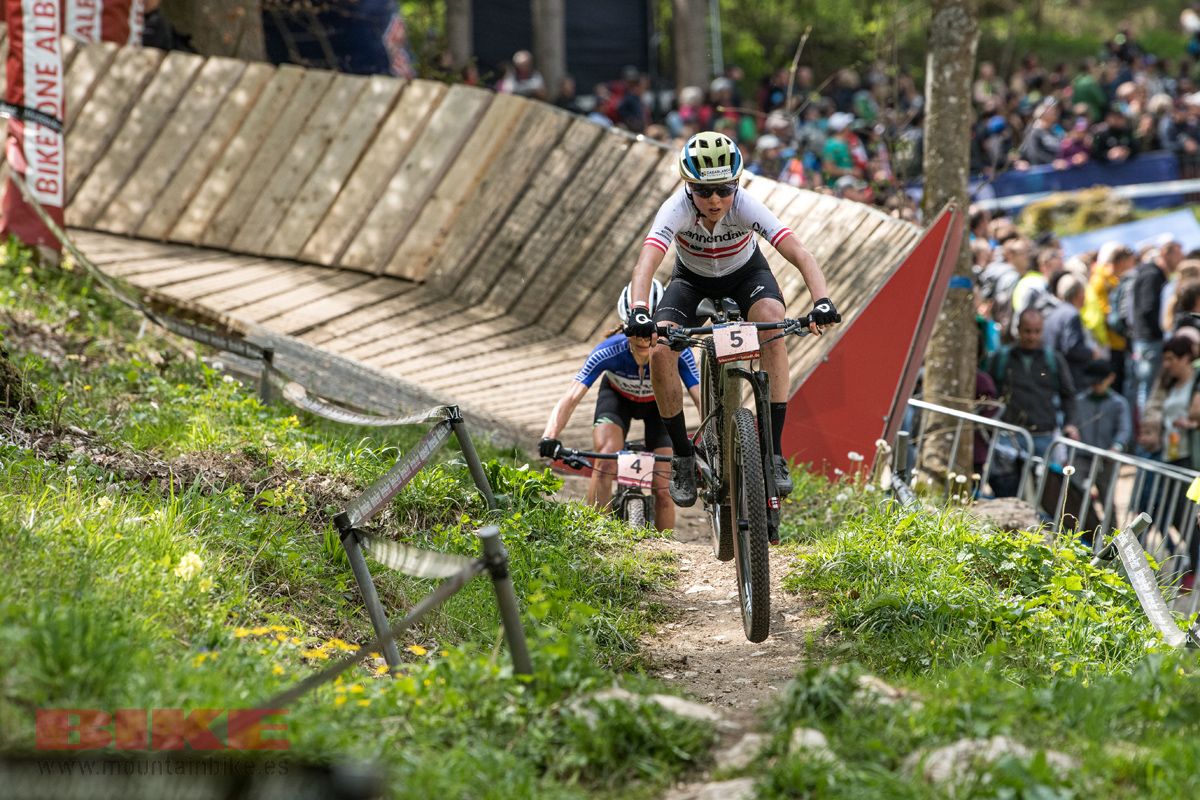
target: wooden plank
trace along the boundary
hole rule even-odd
[[[279,274],[279,267],[276,263],[252,257],[227,255],[224,262],[225,266],[220,268],[214,267],[209,273],[171,284],[170,289],[172,295],[202,303],[208,296],[261,280]]]
[[[352,314],[363,308],[400,295],[412,288],[413,284],[389,278],[374,278],[367,282],[324,299],[320,302],[295,309],[270,320],[270,327],[292,336],[296,336],[328,323],[338,318]]]
[[[265,249],[266,254],[291,258],[298,257],[307,240],[335,201],[351,173],[401,93],[403,81],[389,77],[377,76],[369,79],[362,95],[338,129],[324,156],[297,194]]]
[[[369,214],[339,262],[344,266],[379,272],[386,267],[406,229],[415,222],[420,210],[455,158],[459,155],[462,145],[494,95],[488,91],[463,85],[453,85],[431,115],[425,127]]]
[[[430,115],[445,95],[447,86],[432,81],[418,80],[405,84],[401,96],[339,194],[300,252],[300,260],[335,266],[357,232],[425,126]]]
[[[276,72],[275,68],[267,64],[251,63],[246,66],[233,89],[221,99],[214,116],[203,131],[193,131],[188,139],[195,142],[164,188],[158,195],[136,231],[139,236],[158,239],[167,239],[183,213],[191,204],[214,167],[233,145],[231,140],[248,115],[252,112],[260,95]],[[210,59],[211,64],[218,59]]]
[[[190,249],[178,251],[167,255],[157,255],[139,258],[125,258],[115,263],[106,266],[104,270],[107,274],[128,279],[135,275],[154,272],[200,261],[211,260],[215,254],[211,251]]]
[[[77,55],[86,45],[68,36],[63,36],[60,40],[62,49],[63,69],[63,75],[68,74],[70,69],[71,64]]]
[[[312,165],[292,163],[288,156],[290,148],[314,110],[326,108],[321,102],[333,83],[335,73],[319,70],[307,70],[302,73],[300,81],[281,112],[271,120],[262,120],[269,127],[239,177],[236,184],[199,236],[199,242],[207,246],[228,248],[238,231],[260,201],[261,194],[278,171],[308,170]]]
[[[355,75],[334,75],[323,96],[300,123],[301,127],[274,171],[268,174],[266,182],[256,196],[231,243],[232,250],[264,254],[268,242],[311,173],[323,159],[331,143],[350,122],[346,117],[347,109],[357,109],[359,97],[369,84],[369,78]],[[312,217],[307,220],[311,226]]]
[[[480,193],[482,179],[487,170],[495,164],[499,153],[513,142],[513,133],[523,116],[534,104],[527,99],[510,95],[497,95],[436,188],[421,208],[415,224],[405,227],[401,238],[396,242],[394,255],[384,270],[387,274],[423,282],[437,250],[447,238],[465,235],[456,225],[465,204]],[[491,197],[492,204],[498,204],[497,197]]]
[[[318,281],[328,274],[327,268],[309,267],[297,267],[294,263],[277,261],[269,263],[276,269],[274,276],[206,297],[204,304],[221,311],[231,313],[264,299]]]
[[[118,52],[112,65],[105,74],[67,137],[67,188],[69,197],[80,186],[106,151],[127,117],[130,109],[154,74],[164,55],[163,51],[150,48],[125,48]]]
[[[66,73],[65,89],[66,93],[66,131],[69,136],[84,107],[91,97],[96,87],[113,63],[118,50],[117,46],[111,43],[97,43],[82,48]]]
[[[245,70],[247,64],[239,60],[215,57],[205,62],[186,93],[134,173],[117,194],[96,223],[96,228],[131,235],[140,228],[147,215],[161,200],[165,188],[182,163],[186,161],[197,139],[196,132],[205,130]]]
[[[351,289],[373,279],[366,274],[326,268],[325,274],[319,279],[306,285],[274,294],[259,301],[238,309],[238,316],[255,321],[260,324],[268,324],[271,319],[313,304],[318,304],[325,298],[341,291]]]
[[[191,263],[182,263],[152,271],[144,271],[127,278],[143,287],[167,287],[192,281],[241,269],[244,265],[237,261],[227,253],[216,253],[209,250],[207,257]]]
[[[214,160],[201,162],[202,180],[173,226],[160,237],[182,242],[197,243],[203,238],[210,223],[237,185],[284,111],[305,74],[303,69],[289,65],[270,70],[269,80],[263,86],[250,88],[244,97],[233,96],[251,105],[238,107],[231,120],[219,115],[212,128],[219,127],[229,132],[225,137],[212,136],[203,152],[203,140],[194,150],[188,164],[207,154],[215,156]],[[148,226],[157,216],[152,213],[146,222]],[[165,194],[169,194],[176,183],[174,179]],[[180,174],[190,174],[185,166]],[[252,64],[247,71],[248,76],[254,68]]]
[[[629,204],[630,198],[638,193],[664,156],[664,151],[657,146],[634,142],[618,167],[610,172],[603,185],[588,204],[580,219],[568,226],[547,267],[524,287],[511,312],[521,319],[538,320],[557,306],[559,299],[578,283],[593,286],[602,271],[593,269],[591,262],[592,255],[600,240],[612,233],[612,225]]]
[[[546,104],[528,103],[526,113],[510,135],[504,137],[506,145],[484,176],[478,191],[466,198],[452,236],[445,237],[434,253],[426,272],[426,282],[445,293],[454,293],[475,262],[475,256],[487,243],[494,232],[500,228],[541,169],[550,152],[557,144],[574,117]]]
[[[553,330],[560,330],[571,339],[590,342],[597,330],[615,316],[615,304],[622,287],[628,283],[644,240],[662,203],[677,189],[680,182],[678,168],[672,158],[665,157],[642,190],[632,200],[627,210],[617,219],[592,253],[592,269],[602,276],[589,291],[566,295],[560,302],[560,312],[544,315],[543,324]],[[673,252],[669,252],[663,262],[674,265]]]
[[[420,286],[402,281],[394,281],[404,287],[403,291],[394,297],[387,298],[356,309],[352,312],[329,321],[302,334],[301,338],[312,344],[340,348],[345,338],[398,314],[397,304],[403,304],[407,295],[413,293]]]
[[[180,52],[170,52],[125,120],[112,144],[86,177],[71,201],[67,214],[70,224],[91,227],[134,172],[142,166],[143,158],[202,65],[202,57]],[[178,149],[182,142],[174,142]]]
[[[468,304],[480,302],[489,293],[496,282],[503,279],[510,262],[528,237],[541,223],[549,208],[555,203],[560,192],[573,178],[585,158],[600,139],[604,130],[582,118],[576,118],[567,130],[558,144],[548,155],[523,196],[484,249],[473,260],[474,268],[464,276],[454,293],[455,297]]]
[[[529,284],[546,284],[562,278],[556,259],[561,245],[571,228],[576,225],[609,175],[616,171],[630,149],[633,139],[614,133],[606,133],[586,158],[586,168],[576,171],[574,177],[559,193],[506,269],[504,280],[495,282],[485,301],[499,308],[509,309]]]

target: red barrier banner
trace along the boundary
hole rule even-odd
[[[104,4],[103,0],[66,0],[66,15],[64,27],[64,34],[84,43],[99,42],[102,37],[102,8]]]
[[[140,46],[144,27],[144,0],[102,0],[102,26],[101,31],[103,40],[125,45]]]
[[[60,39],[63,11],[59,0],[6,0],[9,46],[6,68],[6,101],[18,109],[32,109],[60,120],[65,116],[63,56]],[[46,208],[52,219],[61,224],[63,220],[65,177],[65,143],[63,134],[32,120],[16,117],[9,119],[5,154],[10,169],[22,175],[36,200]],[[13,235],[26,244],[59,248],[59,241],[26,204],[16,186],[9,179],[0,211],[0,235]]]

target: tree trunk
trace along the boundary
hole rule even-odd
[[[535,66],[545,81],[547,100],[552,101],[557,98],[562,79],[566,72],[565,37],[565,19],[564,0],[532,0],[534,59]]]
[[[471,0],[446,0],[446,28],[448,48],[452,58],[452,65],[455,70],[461,70],[467,66],[473,54],[473,21]]]
[[[176,29],[191,36],[192,44],[200,54],[226,56],[249,60],[261,61],[266,59],[262,17],[262,0],[214,0],[198,3],[187,0],[162,0],[161,11]]]
[[[955,202],[965,218],[968,204],[969,138],[972,113],[970,95],[978,36],[978,27],[972,0],[933,0],[926,71],[926,97],[923,210],[925,219],[930,221],[947,202]],[[978,331],[975,320],[969,247],[962,247],[950,287],[930,340],[924,363],[924,400],[966,411],[973,407],[975,398],[976,346]],[[973,431],[968,425],[959,436],[958,454],[951,465],[955,421],[926,414],[926,434],[920,458],[920,468],[927,476],[949,481],[948,472],[968,475],[972,472]]]
[[[687,86],[697,86],[705,88],[709,85],[710,72],[708,55],[709,39],[707,26],[708,0],[672,0],[673,12],[673,45],[675,68],[675,83],[677,91]]]

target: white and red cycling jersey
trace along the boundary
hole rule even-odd
[[[659,248],[665,253],[673,239],[679,261],[689,270],[704,277],[718,277],[730,274],[746,264],[755,252],[757,245],[755,232],[760,233],[775,247],[792,232],[760,201],[742,190],[737,191],[730,210],[715,226],[711,233],[702,222],[702,217],[682,186],[660,208],[644,244]]]

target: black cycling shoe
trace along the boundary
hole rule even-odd
[[[784,497],[790,494],[794,488],[787,462],[783,456],[777,455],[774,456],[775,478],[777,491],[780,498]]]
[[[687,456],[676,456],[672,458],[672,474],[669,489],[670,496],[676,505],[683,507],[689,507],[694,505],[697,499],[696,476],[696,462],[694,454]]]

